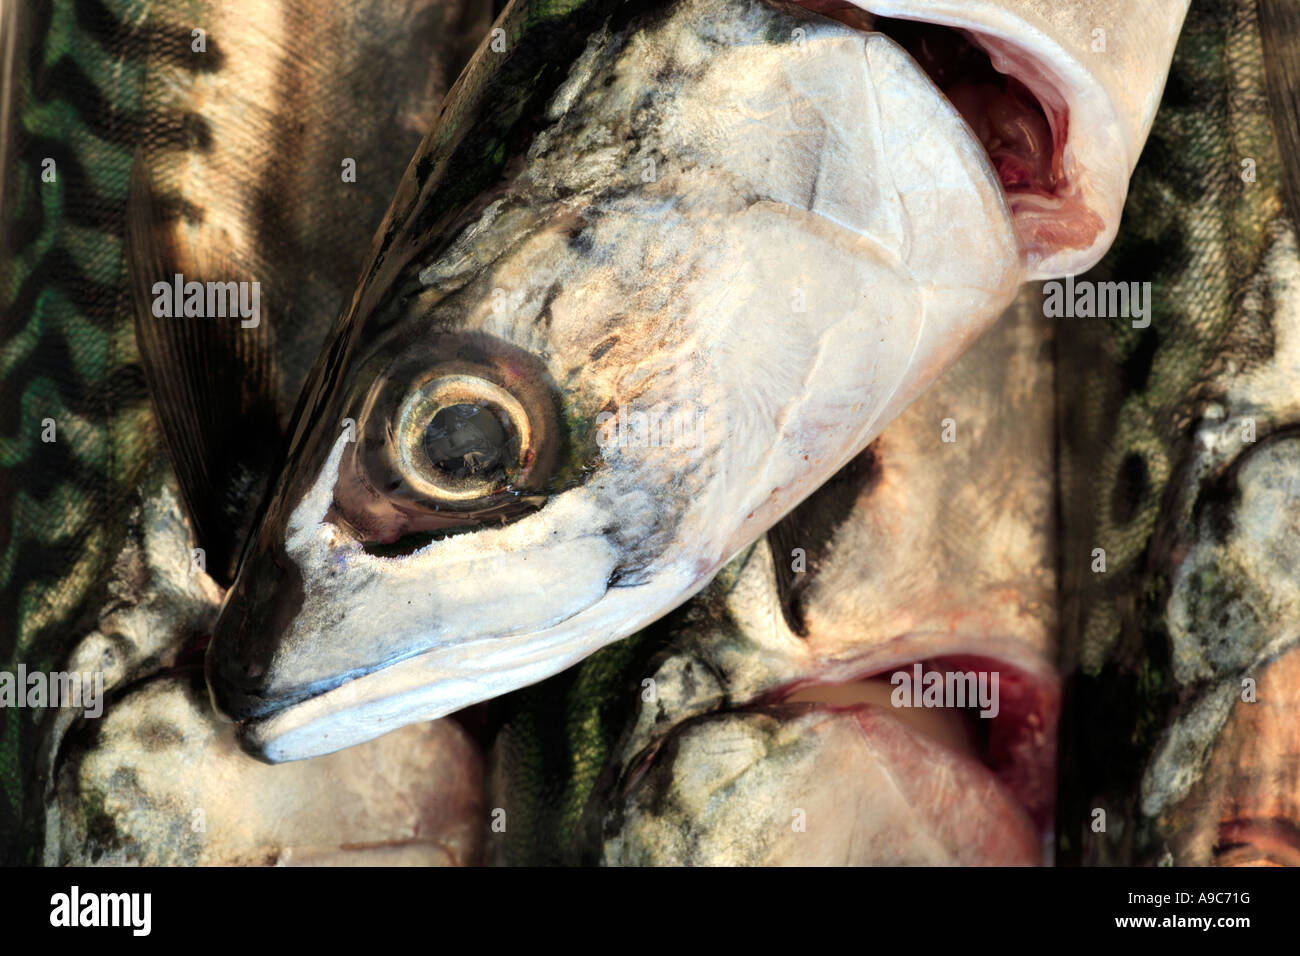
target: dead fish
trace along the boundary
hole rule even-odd
[[[1134,865],[1293,864],[1300,860],[1300,790],[1295,682],[1300,595],[1296,588],[1300,405],[1296,381],[1300,358],[1300,174],[1296,106],[1300,82],[1300,20],[1289,3],[1223,0],[1193,4],[1171,68],[1168,92],[1134,181],[1125,226],[1111,254],[1087,280],[1150,280],[1153,307],[1148,328],[1118,318],[1063,323],[1060,377],[1063,641],[1069,678],[1064,707],[1059,855],[1065,863]]]
[[[287,817],[236,833],[225,826],[241,815],[238,801],[261,786],[202,694],[202,652],[304,377],[351,286],[410,154],[433,121],[440,99],[491,22],[490,1],[182,4],[128,0],[40,0],[0,4],[0,587],[0,674],[83,672],[103,678],[102,716],[71,707],[0,708],[0,857],[9,862],[136,858],[158,862],[279,858],[288,847],[326,852],[326,817]],[[246,330],[238,318],[166,323],[131,306],[143,263],[127,254],[128,220],[139,224],[190,280],[228,279],[260,287],[261,322]],[[451,728],[409,737],[405,763],[425,779],[398,791],[424,800],[448,772],[472,789],[476,765],[460,763]],[[458,813],[410,815],[398,800],[340,836],[399,845],[412,824],[457,846]],[[373,750],[327,768],[307,765],[287,791],[310,792],[330,773],[342,792],[367,793]],[[113,773],[140,768],[142,790],[124,793]],[[131,204],[133,169],[151,203],[145,211]],[[191,830],[193,810],[206,808],[214,827]],[[195,780],[185,759],[201,759],[212,777]]]
[[[287,461],[224,608],[208,657],[209,686],[250,752],[274,762],[329,752],[537,681],[649,623],[697,592],[731,558],[855,456],[1004,310],[1025,278],[1082,271],[1102,253],[1116,230],[1128,178],[1150,123],[1186,4],[868,2],[834,20],[797,7],[742,0],[654,4],[514,2],[450,94],[441,119],[410,165],[349,308],[336,326],[304,392]]]
[[[861,455],[791,513],[686,606],[620,646],[603,649],[571,672],[499,701],[500,724],[489,755],[489,801],[514,824],[486,838],[496,863],[644,865],[1033,865],[1043,862],[1052,828],[1058,707],[1053,440],[1051,326],[1029,289],[1001,321]],[[999,676],[983,717],[974,696],[962,706],[896,706],[895,694],[912,673]]]

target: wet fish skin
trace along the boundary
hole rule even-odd
[[[793,711],[724,714],[684,725],[663,746],[668,755],[650,767],[629,792],[616,818],[621,825],[604,842],[602,861],[611,865],[797,865],[801,866],[1026,865],[1040,856],[1034,828],[1019,824],[1023,816],[974,764],[963,764],[952,774],[934,769],[944,761],[939,745],[878,714],[855,715],[792,706]],[[882,751],[889,757],[930,764],[929,771],[896,777],[881,759]],[[1003,825],[983,825],[972,840],[963,825],[969,818],[987,813]],[[934,801],[943,805],[943,813],[930,813]]]
[[[312,376],[290,459],[219,625],[207,662],[215,701],[237,721],[249,752],[276,762],[343,747],[403,723],[448,712],[552,674],[681,603],[732,556],[865,445],[1000,312],[1026,274],[997,183],[963,123],[891,41],[758,3],[681,4],[641,21],[635,7],[620,7],[608,31],[599,4],[517,4],[505,12],[506,51],[482,49],[403,184],[352,306]],[[472,527],[412,454],[421,383],[464,372],[523,393],[529,427],[542,436],[534,472],[520,466],[506,495],[480,490],[487,522]],[[703,414],[697,448],[600,449],[596,423],[627,408]],[[529,73],[530,22],[565,23],[544,69],[555,84],[526,107],[493,76]],[[545,114],[509,157],[498,149],[514,114]],[[441,178],[483,162],[488,185]],[[775,142],[751,135],[752,115],[783,130]],[[913,324],[886,332],[881,302]],[[879,103],[888,136],[855,105]],[[918,176],[896,195],[878,174]],[[1155,62],[1142,75],[1157,88],[1164,68]],[[584,51],[561,35],[596,35]],[[491,117],[492,130],[472,133],[477,117]],[[958,183],[951,191],[925,195],[938,182]],[[1179,5],[1160,22],[1177,30]],[[799,27],[804,52],[787,49]]]
[[[1297,558],[1294,533],[1296,388],[1297,276],[1292,120],[1273,99],[1279,71],[1295,73],[1295,20],[1284,4],[1226,1],[1194,4],[1172,66],[1166,100],[1133,183],[1126,229],[1094,278],[1150,279],[1155,307],[1149,330],[1092,321],[1062,326],[1062,343],[1080,362],[1062,368],[1058,391],[1062,473],[1063,641],[1070,677],[1063,730],[1059,856],[1068,863],[1207,865],[1230,862],[1295,862],[1298,782],[1295,778],[1294,638],[1300,607],[1292,581]],[[1106,571],[1094,573],[1095,548],[1105,548]],[[1105,830],[1095,831],[1098,809],[1106,813]]]
[[[886,718],[860,730],[855,717],[816,705],[775,702],[803,682],[849,680],[921,657],[983,653],[1042,675],[1046,688],[1056,683],[1055,557],[1051,392],[1053,325],[1040,314],[1038,293],[1027,290],[1001,321],[864,452],[720,574],[704,592],[654,625],[550,680],[492,702],[498,728],[488,755],[489,800],[522,825],[489,837],[490,859],[499,864],[775,864],[1022,863],[1041,859],[1040,841],[991,776],[958,762],[949,778],[937,744]],[[1043,725],[1039,744],[1043,807],[1051,805],[1054,732]],[[989,812],[989,824],[954,839],[952,830]],[[803,548],[807,570],[786,576],[795,548]],[[926,765],[928,782],[898,771],[911,762]],[[878,779],[888,753],[898,788]],[[944,420],[955,416],[957,442],[943,442]],[[958,793],[981,793],[976,804],[960,810]],[[806,812],[807,830],[792,830],[794,809]]]
[[[61,708],[46,729],[46,748],[38,767],[43,812],[33,861],[47,865],[115,866],[122,865],[469,865],[480,861],[484,813],[479,750],[460,726],[449,720],[414,726],[333,757],[296,763],[285,774],[250,759],[236,745],[230,726],[212,711],[202,678],[202,646],[216,618],[222,594],[209,577],[190,571],[192,532],[173,487],[142,488],[143,503],[129,523],[130,535],[118,562],[130,570],[127,582],[116,581],[115,605],[101,615],[97,628],[80,640],[63,669],[101,675],[112,696],[96,719],[83,719],[75,709]]]
[[[326,328],[346,299],[370,235],[459,64],[490,20],[487,3],[222,4],[215,7],[61,0],[0,6],[0,171],[0,357],[0,540],[7,556],[0,568],[0,660],[52,672],[76,665],[103,673],[111,690],[182,662],[194,636],[210,632],[222,594],[209,574],[189,574],[191,549],[198,546],[176,504],[180,490],[160,439],[156,405],[147,394],[129,304],[129,269],[123,253],[130,172],[137,149],[143,149],[153,185],[175,215],[166,226],[210,261],[238,264],[263,285],[278,364],[275,418],[285,419]],[[87,756],[81,746],[61,748],[79,714],[6,709],[0,715],[0,853],[6,861],[40,861],[49,825],[81,826],[93,807],[52,790],[57,764]],[[58,441],[45,445],[39,438],[46,415],[57,422]],[[191,17],[206,29],[206,51],[194,52]],[[358,160],[356,183],[340,177],[343,156]],[[359,91],[382,100],[374,109],[355,110]],[[41,180],[46,157],[56,161],[54,181]],[[372,69],[377,49],[386,57],[385,71]],[[168,528],[165,548],[150,534]]]
[[[153,866],[470,865],[479,859],[485,813],[477,747],[454,720],[410,726],[373,744],[318,760],[295,763],[285,774],[247,757],[235,744],[227,726],[211,718],[205,688],[188,673],[149,680],[118,700],[94,730],[93,746],[74,738],[65,746],[71,755],[61,763],[44,844],[45,865]]]

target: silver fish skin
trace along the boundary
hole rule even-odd
[[[588,851],[608,865],[1033,865],[1042,862],[1052,816],[1058,700],[1052,443],[1051,322],[1041,315],[1039,296],[1027,288],[1000,322],[853,463],[809,498],[670,624],[666,646],[628,686],[641,688],[640,703],[586,812]],[[910,672],[917,661],[939,671],[998,673],[998,712],[979,719],[956,708],[901,708],[893,698],[891,675]],[[490,800],[509,801],[506,787]]]
[[[185,637],[211,628],[219,605],[219,590],[208,576],[191,572],[192,535],[175,491],[164,484],[146,489],[114,581],[116,605],[76,647],[66,668],[103,674],[112,696],[96,720],[62,708],[49,732],[49,754],[39,767],[46,777],[41,861],[48,866],[473,865],[479,861],[482,845],[483,796],[481,759],[470,736],[452,719],[414,725],[346,752],[275,768],[250,759],[238,748],[230,727],[213,712]]]
[[[1024,243],[1042,209],[1007,196],[981,140],[920,66],[892,39],[781,4],[684,0],[599,23],[492,186],[473,196],[455,176],[506,147],[461,131],[492,111],[476,81],[529,55],[528,4],[507,8],[502,51],[482,47],[408,171],[361,285],[310,379],[287,465],[228,599],[207,657],[210,688],[250,752],[274,763],[330,752],[535,682],[651,622],[701,589],[717,570],[865,447],[1003,311],[1027,276],[1087,265],[1103,245],[1161,84],[1184,5],[1142,6],[1144,20],[1161,28],[1126,80],[1149,95],[1112,105],[1098,130],[1073,121],[1063,157],[1106,155],[1084,215],[1098,230],[1079,232],[1074,202],[1061,202],[1063,249]],[[1022,3],[971,4],[966,13],[1032,45],[1063,24]],[[1109,97],[1110,70],[1072,73],[1059,98],[1082,104]],[[455,451],[453,413],[472,423],[476,442]]]

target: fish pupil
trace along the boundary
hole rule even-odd
[[[441,408],[433,417],[426,429],[424,437],[424,448],[430,462],[441,471],[455,479],[482,478],[501,468],[506,454],[509,437],[500,419],[489,406],[477,404],[457,404]]]

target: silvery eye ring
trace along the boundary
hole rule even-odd
[[[401,408],[397,424],[397,450],[401,472],[412,489],[433,499],[450,503],[475,501],[521,481],[533,437],[525,408],[510,392],[488,379],[464,373],[435,377],[411,392]],[[462,456],[469,465],[461,470],[447,468],[443,456]],[[492,467],[481,470],[472,465],[483,458]],[[468,434],[478,439],[478,446],[464,436]],[[482,448],[484,441],[493,447],[487,453]],[[448,429],[461,429],[460,434],[447,434]]]

